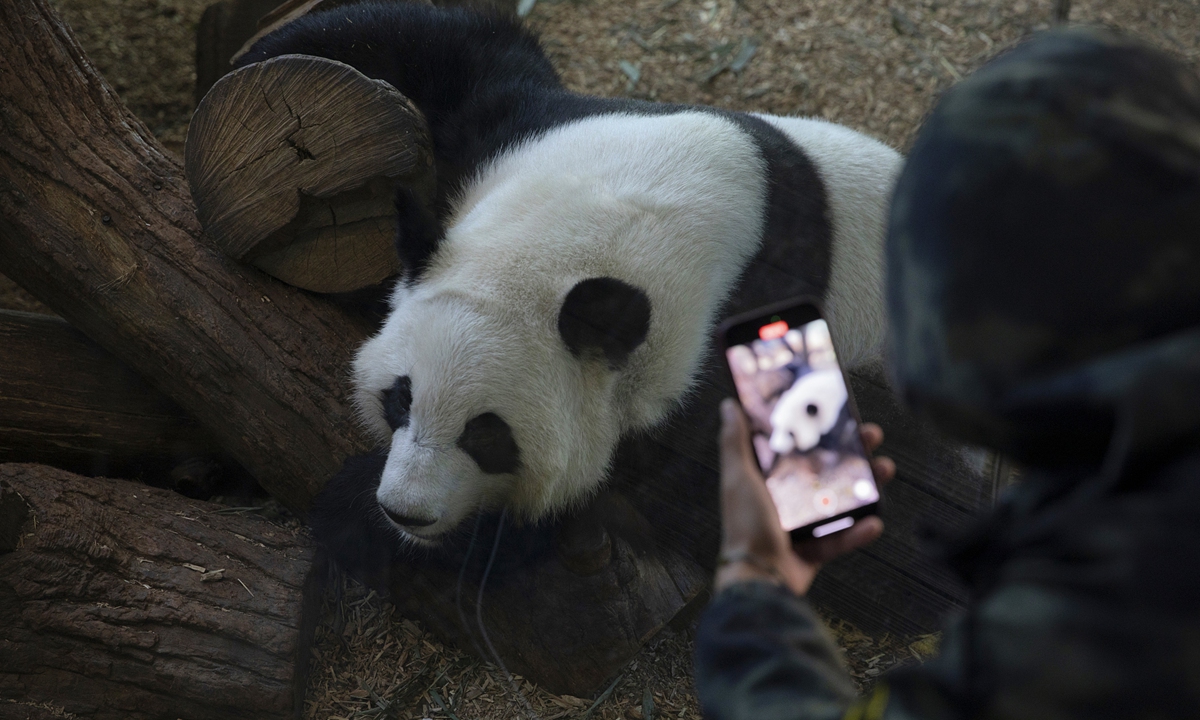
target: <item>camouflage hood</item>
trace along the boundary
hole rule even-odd
[[[993,61],[944,95],[922,128],[898,182],[890,222],[887,255],[894,380],[908,401],[958,438],[997,448],[1029,463],[1098,461],[1119,437],[1124,450],[1157,447],[1200,431],[1200,80],[1189,66],[1106,29],[1074,29],[1042,33]]]

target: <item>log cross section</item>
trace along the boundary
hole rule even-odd
[[[399,183],[428,194],[432,189],[432,145],[423,116],[407,98],[385,82],[369,78],[344,63],[303,55],[286,55],[239,68],[218,81],[201,102],[190,124],[187,146],[186,170],[199,218],[208,235],[229,256],[249,262],[287,283],[319,292],[345,292],[378,283],[401,270],[393,244],[396,230],[393,199]]]

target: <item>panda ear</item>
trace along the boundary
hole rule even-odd
[[[568,349],[577,357],[597,353],[602,355],[610,367],[615,369],[623,365],[630,353],[645,341],[649,328],[651,309],[649,298],[642,290],[614,278],[600,277],[579,281],[567,295],[558,316],[558,329]]]
[[[414,190],[404,187],[399,187],[395,196],[395,204],[397,215],[396,249],[402,264],[402,274],[405,280],[412,281],[425,271],[444,234],[444,229],[432,210]]]

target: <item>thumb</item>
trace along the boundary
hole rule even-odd
[[[746,416],[736,401],[728,398],[723,400],[720,407],[722,420],[722,426],[720,440],[722,480],[723,484],[740,479],[752,457],[753,452],[750,445],[748,428]]]

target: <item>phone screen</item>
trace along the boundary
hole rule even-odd
[[[726,353],[738,396],[751,424],[753,447],[784,529],[790,532],[839,515],[838,520],[816,525],[811,532],[817,537],[850,527],[854,522],[853,511],[878,502],[879,494],[859,432],[842,371],[838,363],[825,319],[810,319],[812,314],[798,316],[806,321],[790,324],[784,312],[754,321],[749,328],[743,322],[740,343],[727,346]]]

